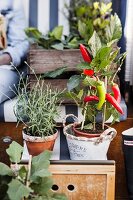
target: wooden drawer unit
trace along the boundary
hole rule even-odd
[[[50,166],[50,171],[52,172],[54,181],[53,190],[56,192],[65,193],[67,196],[69,200],[114,200],[115,192],[115,162],[113,161],[81,161],[83,162],[75,161],[53,161]]]

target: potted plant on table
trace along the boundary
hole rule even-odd
[[[83,44],[80,44],[80,50],[82,55],[85,62],[78,65],[78,69],[82,72],[78,75],[75,75],[70,78],[68,82],[68,91],[66,94],[67,97],[73,99],[77,105],[82,111],[83,118],[81,123],[76,123],[65,126],[64,131],[65,136],[66,134],[71,159],[99,159],[101,160],[106,159],[106,155],[110,142],[116,134],[116,130],[104,124],[111,116],[113,119],[112,123],[119,120],[119,115],[123,115],[123,111],[120,106],[120,102],[121,98],[118,84],[115,81],[115,77],[120,69],[124,58],[125,58],[125,54],[119,54],[120,49],[115,43],[115,49],[113,44],[117,41],[116,39],[111,41],[106,45],[102,45],[101,41],[97,33],[94,32],[88,43],[89,45],[87,49]],[[98,115],[100,115],[101,123],[97,123],[99,122]]]
[[[29,200],[27,199],[34,200],[44,199],[55,200],[65,200],[69,199],[63,194],[60,194],[56,192],[52,191],[53,180],[51,176],[52,176],[51,172],[48,170],[50,163],[51,152],[50,151],[46,151],[37,156],[34,157],[30,156],[30,159],[28,165],[25,165],[21,164],[21,158],[23,150],[23,147],[14,141],[10,144],[10,145],[8,149],[6,151],[9,156],[11,164],[11,168],[5,164],[0,162],[0,199],[3,200],[24,200],[22,199]]]
[[[34,74],[36,78],[35,82],[33,83],[29,82],[29,80],[24,81],[22,76],[20,74],[20,82],[22,83],[21,87],[18,88],[17,92],[17,102],[14,108],[14,111],[17,118],[18,122],[22,122],[25,126],[23,130],[23,137],[26,142],[28,149],[30,155],[37,155],[46,149],[51,150],[53,149],[54,143],[57,137],[58,133],[56,126],[55,117],[56,119],[59,115],[59,106],[61,98],[62,91],[60,91],[57,89],[52,89],[50,85],[46,85],[44,81],[39,78]]]

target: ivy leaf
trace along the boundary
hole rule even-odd
[[[62,35],[63,31],[63,26],[58,26],[56,27],[55,27],[51,33],[50,34],[50,35],[55,37],[57,40],[61,40]]]
[[[5,175],[12,176],[14,175],[12,170],[6,165],[4,163],[0,163],[0,175],[5,176]]]
[[[52,178],[48,177],[43,177],[45,178],[41,178],[38,184],[32,183],[31,186],[32,190],[33,189],[35,193],[42,195],[45,195],[51,188],[53,184],[53,182]]]
[[[110,41],[115,40],[117,41],[121,38],[122,34],[122,27],[121,22],[117,14],[115,13],[114,17],[113,15],[111,15],[110,24],[106,27],[105,32],[106,30],[106,37],[108,42],[112,42]]]
[[[58,50],[63,50],[64,49],[64,45],[61,43],[56,43],[58,44],[51,45],[51,48]]]
[[[63,68],[58,68],[53,71],[51,71],[47,72],[42,75],[43,78],[47,77],[50,78],[55,78],[60,75],[64,73],[66,71],[67,67],[61,67]]]
[[[69,91],[70,91],[78,86],[80,83],[81,78],[80,75],[73,75],[75,76],[71,76],[69,80],[68,79],[67,87]]]
[[[21,160],[21,156],[23,151],[23,147],[19,144],[17,142],[13,141],[10,145],[8,149],[6,151],[10,158],[10,161],[14,163],[19,163]]]
[[[40,39],[38,38],[42,37],[42,34],[37,28],[31,27],[28,28],[27,29],[26,27],[25,32],[27,36],[35,39]]]
[[[101,47],[102,45],[101,46],[101,41],[97,33],[96,32],[95,30],[94,32],[88,43],[89,47],[90,46],[92,53],[93,57],[97,56],[96,55],[96,54]]]
[[[32,190],[21,183],[19,180],[13,179],[8,185],[9,187],[7,193],[10,199],[11,200],[21,200],[25,197],[27,198]]]
[[[86,38],[87,34],[87,27],[85,23],[80,21],[79,19],[78,24],[78,30],[82,38]]]
[[[76,37],[75,37],[69,42],[68,43],[69,48],[78,48],[79,45]]]

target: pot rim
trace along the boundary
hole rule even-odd
[[[70,139],[84,141],[95,142],[93,143],[98,144],[100,143],[104,140],[108,140],[112,141],[116,135],[117,133],[117,132],[114,128],[110,127],[107,125],[108,127],[109,128],[104,131],[103,132],[99,137],[90,138],[82,137],[78,137],[74,135],[72,135],[68,133],[67,134],[67,130],[73,126],[73,124],[68,124],[70,125],[65,126],[63,130],[64,135],[68,138]]]
[[[133,136],[133,127],[131,128],[130,128],[122,132],[122,135],[125,136]]]
[[[25,141],[34,142],[44,142],[54,140],[57,138],[58,134],[58,130],[56,129],[57,130],[56,133],[55,133],[52,135],[42,137],[38,136],[33,136],[27,135],[24,131],[25,128],[23,128],[22,132],[23,138]]]

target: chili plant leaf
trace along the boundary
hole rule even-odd
[[[94,58],[96,55],[96,54],[101,47],[102,45],[101,46],[101,41],[97,33],[96,32],[95,30],[94,32],[88,43],[91,49],[93,56]]]
[[[117,41],[121,38],[122,34],[122,27],[121,22],[117,14],[115,13],[114,17],[113,15],[111,15],[110,24],[106,27],[105,32],[106,30],[106,37],[108,42],[112,41],[113,40],[117,40]]]
[[[69,91],[70,91],[75,88],[80,84],[81,79],[80,75],[75,75],[71,77],[70,77],[69,81],[68,79],[67,87]]]
[[[46,77],[51,78],[55,78],[60,75],[64,73],[67,69],[66,65],[65,67],[58,68],[52,71],[46,72],[41,76],[44,78]]]
[[[92,68],[89,63],[85,62],[83,62],[79,64],[78,63],[77,67],[79,70],[88,69],[92,69]]]

